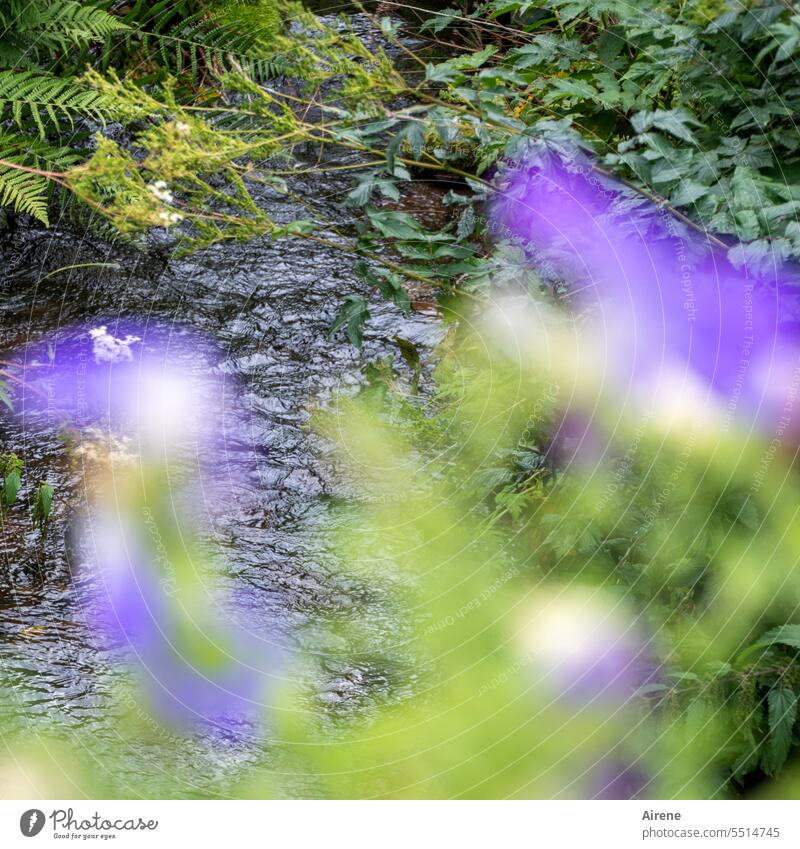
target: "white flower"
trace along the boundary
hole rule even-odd
[[[158,215],[159,219],[164,222],[164,226],[168,228],[171,224],[176,224],[183,220],[183,215],[173,211],[161,210]]]
[[[178,121],[174,125],[175,129],[178,134],[182,136],[186,136],[190,135],[191,129],[187,123]]]
[[[106,326],[99,327],[90,329],[89,334],[93,341],[93,355],[96,363],[115,363],[125,361],[132,361],[133,355],[130,345],[141,341],[140,337],[128,335],[123,339],[118,339],[107,332]]]
[[[158,199],[166,203],[172,203],[174,199],[172,192],[168,189],[167,184],[164,180],[159,180],[154,183],[149,184],[147,187],[150,192]]]
[[[81,443],[74,451],[74,455],[85,459],[91,462],[112,466],[134,466],[137,459],[131,448],[131,442],[130,438],[113,434],[94,427],[87,427],[83,434]]]

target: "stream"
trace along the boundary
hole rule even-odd
[[[90,327],[122,315],[187,326],[213,340],[224,353],[221,361],[202,365],[240,379],[253,421],[258,470],[215,532],[211,545],[220,561],[219,585],[230,598],[236,620],[256,632],[268,628],[317,656],[307,684],[309,708],[337,715],[365,715],[375,696],[400,695],[413,684],[407,669],[397,670],[378,657],[353,663],[322,625],[331,615],[361,618],[379,647],[398,639],[397,623],[376,594],[331,549],[326,530],[339,505],[348,499],[326,445],[307,428],[310,407],[341,389],[349,391],[363,380],[363,364],[390,353],[401,362],[392,338],[397,334],[429,352],[442,335],[441,326],[429,312],[407,314],[374,296],[362,353],[329,329],[344,295],[366,291],[352,271],[353,257],[316,243],[263,238],[244,244],[228,242],[183,259],[171,259],[165,235],[155,234],[147,251],[105,244],[99,237],[57,224],[45,231],[17,225],[0,237],[3,274],[0,280],[0,357],[15,358],[67,326]],[[0,418],[0,444],[25,460],[21,505],[8,513],[0,545],[0,660],[11,688],[0,707],[4,731],[48,734],[69,745],[91,735],[98,750],[115,754],[95,762],[110,795],[168,794],[175,796],[217,795],[243,764],[270,764],[270,735],[258,745],[199,733],[174,743],[177,756],[166,763],[157,744],[120,742],[103,708],[120,669],[115,656],[97,647],[89,624],[78,615],[73,577],[81,567],[82,543],[74,538],[74,517],[84,498],[82,477],[67,461],[59,428],[24,428],[4,413]],[[313,199],[323,213],[345,228],[354,215],[340,203],[351,184],[348,172],[296,175],[289,184],[298,195]],[[33,527],[28,509],[35,483],[45,477],[56,487],[54,514],[46,540]],[[252,186],[257,203],[279,222],[308,217],[302,206],[266,187]],[[316,149],[299,153],[308,168],[351,164],[354,155],[329,150],[321,163]]]

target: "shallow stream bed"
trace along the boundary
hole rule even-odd
[[[380,599],[331,551],[325,530],[333,506],[345,498],[323,443],[307,428],[310,407],[336,391],[359,383],[365,362],[391,353],[400,360],[392,338],[398,334],[428,352],[441,336],[441,326],[429,313],[404,314],[375,297],[362,353],[328,330],[344,295],[365,290],[352,271],[353,257],[315,243],[262,238],[246,244],[225,243],[181,260],[169,259],[169,246],[157,237],[146,252],[109,244],[66,225],[33,231],[19,224],[0,237],[0,349],[7,360],[69,326],[89,327],[125,315],[190,327],[214,341],[224,353],[220,361],[203,365],[241,379],[246,404],[254,419],[253,442],[259,467],[210,542],[224,566],[219,575],[221,588],[231,597],[238,622],[252,629],[270,628],[295,645],[318,646],[318,628],[330,616],[362,617],[381,647],[397,638],[396,622],[381,613]],[[9,513],[0,542],[0,660],[12,689],[3,698],[4,725],[55,734],[63,739],[89,731],[100,746],[120,747],[103,714],[107,694],[118,672],[118,659],[99,649],[75,602],[74,576],[81,567],[82,547],[71,530],[83,499],[83,478],[66,461],[62,434],[57,428],[23,427],[4,415],[0,423],[0,443],[26,461],[22,501],[29,503],[34,482],[46,477],[56,488],[55,516],[44,542],[24,506]],[[184,742],[181,762],[165,763],[155,748],[137,745],[123,761],[140,788],[144,776],[155,796],[162,785],[175,795],[206,794],[245,762],[269,757],[269,738],[263,748],[200,734]],[[329,641],[330,656],[319,656],[308,697],[324,710],[367,711],[371,697],[411,686],[377,663],[351,664]],[[291,187],[300,195],[311,198],[341,226],[353,214],[340,204],[350,178],[333,174],[298,175]],[[307,210],[268,189],[255,189],[257,201],[280,221],[306,217]],[[109,795],[134,793],[123,774],[108,774]],[[307,151],[307,167],[316,167],[320,151]]]

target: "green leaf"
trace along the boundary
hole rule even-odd
[[[380,28],[384,35],[391,39],[393,39],[397,37],[400,26],[400,22],[387,16],[380,19]]]
[[[367,214],[372,224],[382,235],[393,238],[415,240],[424,238],[424,231],[414,217],[406,213],[394,211],[382,211],[368,210]]]
[[[640,112],[632,117],[631,123],[635,131],[640,134],[654,127],[670,134],[679,139],[696,145],[697,141],[689,126],[699,127],[703,125],[685,109],[673,109],[671,110],[656,110],[652,112]]]
[[[490,45],[480,50],[475,52],[462,55],[451,61],[455,67],[462,69],[463,68],[476,69],[480,67],[499,50],[495,45]]]
[[[316,227],[313,221],[307,220],[297,220],[288,223],[272,231],[273,238],[279,238],[285,236],[310,234],[315,231]]]
[[[458,9],[447,8],[443,10],[434,12],[435,17],[431,18],[425,20],[420,27],[421,30],[430,29],[435,33],[437,33],[448,27],[455,19],[459,18],[463,15]]]
[[[38,489],[34,505],[33,518],[34,524],[43,529],[49,520],[51,511],[54,492],[53,486],[46,482],[42,482]]]
[[[13,412],[13,403],[11,399],[7,382],[0,380],[0,403],[4,404],[9,410]]]
[[[399,275],[387,269],[382,268],[376,269],[372,268],[363,260],[359,260],[354,267],[355,273],[371,286],[377,288],[386,299],[393,302],[405,312],[409,313],[411,308],[409,298]]]
[[[556,79],[552,81],[551,88],[554,94],[549,94],[546,98],[546,103],[558,99],[557,95],[570,95],[585,99],[593,100],[597,98],[598,92],[595,88],[585,81],[574,79]]]
[[[760,232],[760,224],[756,212],[749,209],[745,209],[737,211],[734,216],[737,227],[737,234],[739,238],[745,241],[749,241],[757,238]]]
[[[676,206],[684,206],[689,205],[709,193],[710,189],[709,187],[691,180],[686,180],[681,182],[677,190],[671,196],[671,202]]]
[[[365,323],[370,316],[367,299],[359,295],[347,295],[331,327],[330,334],[335,334],[341,327],[346,326],[346,332],[349,340],[356,347],[360,348],[363,343],[363,328]]]
[[[21,479],[20,472],[15,469],[7,472],[4,477],[2,497],[3,506],[7,508],[13,505],[16,501],[18,492],[21,485]]]
[[[768,703],[769,743],[762,756],[762,762],[766,771],[770,774],[775,774],[785,762],[791,747],[792,739],[792,730],[795,722],[797,711],[797,696],[793,690],[787,688],[771,689],[768,695]]]
[[[475,229],[476,219],[473,205],[467,205],[464,209],[458,223],[456,234],[456,239],[460,241],[467,238],[472,235]]]
[[[767,645],[776,643],[800,649],[800,625],[794,624],[787,624],[778,627],[768,632],[759,643],[761,645]]]
[[[419,350],[413,342],[399,336],[394,336],[393,340],[398,347],[403,359],[412,370],[418,369],[420,365],[420,355]]]
[[[619,26],[613,26],[605,29],[596,40],[595,44],[599,61],[604,64],[609,63],[615,59],[626,45],[623,28]]]
[[[409,121],[400,133],[408,143],[416,159],[419,159],[424,148],[425,140],[425,125],[420,121]]]
[[[450,83],[459,76],[456,70],[448,62],[435,65],[429,63],[426,66],[426,80],[432,82]]]
[[[800,624],[785,624],[765,633],[763,637],[743,650],[736,658],[736,665],[740,666],[754,654],[758,652],[769,648],[775,645],[783,645],[792,648],[800,649]]]

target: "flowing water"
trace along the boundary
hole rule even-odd
[[[310,242],[260,239],[244,244],[226,243],[181,260],[170,259],[165,237],[157,236],[146,252],[113,245],[65,226],[46,230],[14,229],[1,238],[3,272],[0,283],[0,359],[14,358],[66,326],[91,326],[117,316],[134,316],[191,326],[216,342],[224,353],[221,360],[207,365],[241,379],[255,424],[254,444],[259,455],[258,473],[229,512],[210,545],[222,564],[219,586],[231,596],[234,615],[250,629],[281,633],[291,645],[319,648],[324,622],[331,616],[359,617],[372,632],[375,646],[388,646],[397,636],[397,623],[381,610],[380,598],[331,549],[325,529],[333,506],[346,499],[323,443],[307,429],[310,404],[362,381],[364,363],[392,352],[399,361],[392,337],[399,335],[430,351],[442,330],[431,314],[404,314],[379,299],[373,299],[363,353],[328,331],[343,296],[365,290],[353,273],[351,256]],[[3,695],[3,727],[36,730],[77,744],[89,733],[97,746],[116,753],[112,763],[98,759],[97,770],[108,773],[108,794],[166,793],[184,796],[218,791],[242,763],[270,759],[270,740],[265,747],[198,734],[176,745],[179,755],[166,764],[157,745],[133,745],[120,761],[120,743],[106,717],[108,695],[119,674],[118,659],[98,647],[76,604],[75,577],[81,566],[82,549],[71,530],[83,497],[83,479],[66,460],[62,433],[56,428],[24,428],[3,414],[0,420],[0,444],[26,461],[21,505],[8,513],[0,544],[0,659],[11,691]],[[373,697],[411,686],[407,669],[398,677],[384,659],[350,660],[329,634],[308,681],[309,706],[333,712],[367,712]],[[290,185],[301,196],[312,198],[340,226],[353,216],[340,203],[351,178],[323,172],[294,178]],[[56,486],[54,518],[45,541],[33,527],[27,509],[35,482],[45,477]],[[308,217],[307,209],[265,188],[254,188],[258,203],[280,222]],[[349,163],[349,155],[329,151],[321,166]],[[305,151],[308,168],[316,165],[320,150]]]

